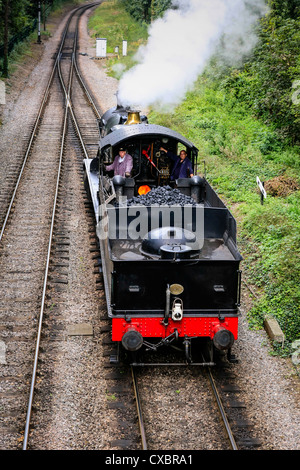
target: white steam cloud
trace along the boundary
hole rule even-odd
[[[145,108],[150,105],[161,110],[170,111],[183,100],[187,91],[191,89],[197,78],[203,71],[209,59],[218,49],[218,53],[227,64],[237,64],[255,45],[256,37],[253,31],[253,26],[260,16],[264,15],[268,11],[264,0],[173,0],[172,5],[178,9],[169,9],[162,18],[158,19],[152,23],[149,29],[149,38],[147,44],[139,49],[136,56],[138,64],[124,74],[120,81],[118,95],[118,102],[124,106],[132,106]]]

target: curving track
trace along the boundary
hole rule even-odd
[[[35,123],[15,186],[11,191],[11,198],[4,214],[0,235],[0,315],[2,344],[4,344],[10,357],[22,357],[24,361],[10,360],[0,377],[1,385],[0,407],[5,410],[1,415],[0,426],[5,449],[15,449],[24,429],[23,449],[27,449],[36,379],[45,302],[48,286],[48,279],[59,194],[60,183],[64,167],[64,161],[69,120],[73,122],[84,156],[92,156],[98,140],[97,123],[97,109],[91,105],[83,107],[82,102],[85,91],[83,87],[73,88],[73,75],[79,76],[76,60],[78,23],[82,13],[98,3],[94,3],[76,9],[71,13],[67,22]],[[88,117],[90,122],[94,121],[93,130],[89,136],[82,134],[78,123]],[[77,118],[74,110],[80,105]],[[86,95],[86,100],[90,101],[90,95]],[[25,432],[23,425],[26,414]]]

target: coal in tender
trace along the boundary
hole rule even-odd
[[[144,205],[144,206],[159,205],[167,206],[178,205],[182,206],[187,205],[196,205],[195,200],[191,197],[187,196],[182,193],[177,189],[174,189],[169,186],[163,186],[161,187],[154,188],[145,195],[137,196],[127,200],[127,206]]]

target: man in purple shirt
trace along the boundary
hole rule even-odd
[[[110,165],[106,166],[106,170],[109,171],[114,170],[114,176],[119,175],[123,177],[128,177],[130,176],[133,165],[133,160],[131,156],[127,153],[125,148],[120,148],[119,150],[119,154],[115,157],[114,162]]]
[[[168,157],[172,159],[174,162],[174,166],[171,175],[171,180],[175,180],[179,178],[184,178],[193,177],[193,170],[191,161],[187,158],[187,153],[185,150],[181,150],[179,156],[176,155],[169,151],[161,147],[160,150],[166,153]]]

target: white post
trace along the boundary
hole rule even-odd
[[[123,40],[123,56],[126,56],[127,54],[127,41],[125,40]]]

